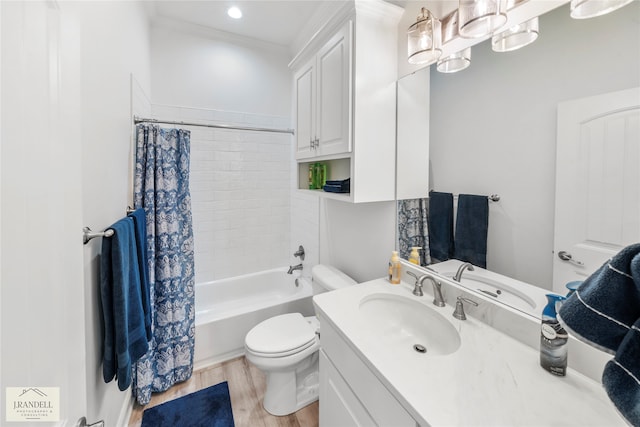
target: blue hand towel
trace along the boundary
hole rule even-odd
[[[488,198],[485,196],[460,194],[458,198],[458,203],[454,247],[454,258],[467,262],[486,269],[487,238],[489,209],[488,204]]]
[[[609,353],[614,354],[633,325],[640,316],[640,258],[636,261],[634,268],[632,262],[640,253],[640,244],[635,244],[625,248],[603,265],[584,281],[577,289],[563,304],[559,312],[559,316],[565,327],[577,337],[593,346]]]
[[[109,382],[117,375],[119,389],[124,390],[130,386],[132,364],[147,352],[148,346],[140,290],[140,274],[138,268],[137,251],[135,243],[133,219],[128,217],[117,222],[110,227],[116,233],[111,237],[103,238],[101,255],[100,282],[105,334],[104,339],[103,368],[103,377],[105,382]]]
[[[609,397],[614,403],[619,412],[634,426],[640,426],[640,319],[635,323],[622,341],[614,359],[608,362],[604,368],[602,381],[605,389]]]
[[[150,298],[150,289],[148,269],[147,243],[146,222],[146,214],[144,209],[140,208],[128,215],[133,219],[134,224],[136,248],[140,274],[141,298],[144,315],[145,327],[147,335],[147,341],[151,340],[152,332],[151,326],[152,320],[152,316]]]
[[[453,257],[454,251],[453,226],[453,194],[431,191],[429,191],[429,198],[428,229],[429,237],[429,247],[431,257],[443,262]]]
[[[571,334],[597,348],[615,355],[614,359],[608,362],[604,369],[602,381],[606,391],[621,414],[634,426],[640,426],[640,244],[634,244],[626,247],[588,277],[564,303],[558,314],[558,319]]]

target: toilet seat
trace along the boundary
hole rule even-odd
[[[270,358],[283,357],[298,353],[314,345],[317,341],[316,328],[299,313],[289,313],[270,318],[256,325],[247,335],[245,339],[246,348],[252,353],[257,356]]]

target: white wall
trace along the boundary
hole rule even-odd
[[[331,265],[341,270],[358,282],[362,282],[386,276],[388,269],[388,263],[391,256],[391,251],[395,250],[395,221],[396,201],[354,204],[328,199],[322,199],[320,211],[320,263]]]
[[[150,91],[148,22],[141,2],[117,1],[100,1],[96,2],[68,2],[65,6],[74,11],[81,26],[82,90],[82,134],[83,156],[82,191],[84,223],[96,231],[107,228],[126,214],[126,207],[131,204],[131,166],[132,104],[144,112],[144,101],[138,93]],[[88,422],[104,419],[106,425],[116,425],[123,404],[131,397],[130,391],[120,392],[114,382],[105,384],[102,378],[102,344],[103,336],[99,294],[99,258],[101,243],[99,238],[91,241],[84,249],[85,261],[87,358]],[[139,95],[132,99],[131,74],[135,75],[134,92]]]
[[[154,24],[151,32],[152,102],[156,104],[191,107],[224,111],[289,117],[291,113],[291,79],[288,68],[289,55],[285,47],[247,39],[221,32],[208,30],[201,27],[166,20]]]
[[[587,20],[572,20],[566,5],[540,18],[540,37],[533,44],[512,53],[493,53],[488,41],[472,48],[472,64],[467,70],[451,75],[438,73],[432,66],[431,75],[431,139],[430,158],[433,190],[457,193],[500,194],[501,202],[490,205],[490,216],[487,259],[489,269],[546,288],[551,289],[555,171],[556,107],[558,102],[632,87],[640,85],[640,2],[633,3],[609,15]]]

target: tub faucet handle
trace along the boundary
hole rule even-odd
[[[294,257],[300,257],[300,258],[303,262],[305,258],[305,251],[302,245],[300,245],[297,251],[294,252]]]

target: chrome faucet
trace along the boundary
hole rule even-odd
[[[424,280],[428,279],[432,282],[434,297],[433,304],[440,307],[444,307],[445,305],[444,299],[442,295],[441,288],[441,283],[436,280],[432,275],[428,274],[424,274],[419,277],[411,272],[406,273],[412,276],[416,279],[414,290],[413,289],[413,294],[417,296],[423,296],[423,292],[422,289]]]
[[[467,269],[470,271],[474,271],[474,266],[470,263],[466,262],[459,266],[458,270],[453,278],[453,280],[459,282],[461,281],[461,277],[465,269]]]
[[[302,270],[303,268],[303,264],[301,263],[299,264],[294,266],[290,266],[288,271],[287,274],[291,274],[296,270]]]

